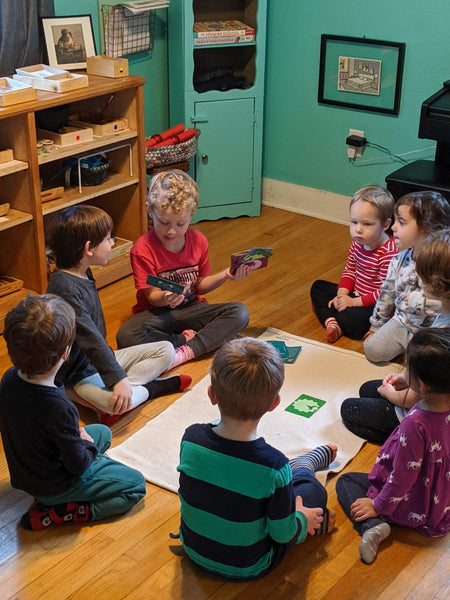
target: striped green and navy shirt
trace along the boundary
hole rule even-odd
[[[280,544],[289,545],[303,542],[307,533],[307,520],[303,514],[295,511],[295,499],[289,462],[284,454],[267,444],[263,438],[248,442],[233,441],[217,435],[212,424],[195,424],[186,429],[181,444],[179,472],[180,476],[181,523],[180,536],[187,555],[201,567],[230,578],[252,578],[268,570],[274,558],[275,547]]]

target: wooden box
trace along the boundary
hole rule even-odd
[[[128,76],[129,72],[128,65],[128,59],[124,58],[117,58],[102,56],[92,56],[87,58],[87,74],[95,75],[113,78],[116,78]]]
[[[6,77],[0,79],[0,106],[4,107],[19,103],[25,102],[37,99],[37,92],[33,87],[22,82]]]
[[[133,245],[133,242],[129,240],[117,237],[114,246],[111,251],[110,256],[110,261],[118,256],[129,254],[130,251]]]
[[[40,90],[61,93],[88,86],[88,76],[83,74],[71,73],[65,70],[56,68],[43,64],[39,64],[28,67],[18,68],[13,76],[14,79],[32,86],[32,87]]]
[[[94,136],[99,137],[116,133],[127,130],[128,128],[128,120],[124,118],[119,118],[115,119],[104,119],[99,123],[92,123],[87,121],[77,120],[69,120],[73,124],[81,127],[92,128]]]
[[[131,274],[132,270],[129,256],[128,253],[114,257],[106,266],[92,266],[91,269],[93,276],[96,282],[96,286],[98,289],[103,287],[112,282]]]
[[[23,281],[9,276],[0,276],[0,297],[1,297],[19,290],[23,287]]]
[[[85,128],[73,126],[68,126],[61,129],[59,133],[46,130],[38,129],[37,134],[38,139],[48,139],[53,140],[54,144],[60,146],[67,146],[83,142],[89,141],[93,139],[93,130],[90,128]]]
[[[8,162],[14,160],[14,157],[13,150],[8,148],[1,148],[0,146],[0,163],[3,163]]]

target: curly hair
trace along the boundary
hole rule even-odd
[[[177,169],[167,171],[161,171],[153,176],[149,187],[147,204],[149,212],[154,209],[158,209],[171,210],[174,214],[189,213],[194,214],[199,202],[199,192],[197,183],[185,172]]]

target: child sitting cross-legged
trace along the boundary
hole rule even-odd
[[[281,562],[288,548],[304,541],[307,535],[327,533],[334,527],[335,513],[327,510],[327,492],[315,476],[314,472],[326,468],[335,458],[337,447],[332,444],[319,447],[304,455],[289,461],[285,455],[268,444],[257,433],[258,423],[264,414],[274,410],[280,402],[279,392],[284,379],[284,364],[278,352],[268,343],[251,337],[228,342],[217,351],[211,367],[211,384],[208,391],[211,402],[218,405],[221,416],[219,424],[195,424],[186,429],[181,444],[179,471],[180,475],[181,524],[180,535],[186,553],[196,564],[208,571],[236,580],[251,579],[265,575]]]
[[[52,276],[47,291],[63,298],[74,308],[76,315],[76,337],[69,357],[56,376],[57,381],[73,388],[68,393],[76,401],[95,410],[103,424],[111,424],[123,414],[149,399],[186,389],[192,378],[182,375],[163,379],[157,378],[173,363],[174,349],[170,342],[162,341],[113,351],[107,343],[105,321],[99,297],[90,267],[94,265],[106,266],[115,241],[112,237],[113,222],[110,216],[97,206],[75,205],[58,212],[50,230],[49,244],[55,255],[58,270]]]
[[[154,226],[136,242],[130,254],[135,282],[137,303],[133,308],[133,316],[118,330],[117,341],[119,348],[150,342],[166,340],[174,345],[176,352],[171,368],[218,348],[224,342],[231,339],[248,324],[249,316],[246,306],[240,302],[208,304],[201,296],[216,289],[228,280],[241,281],[252,271],[248,266],[240,266],[233,275],[228,268],[210,275],[211,268],[208,253],[208,242],[201,232],[189,226],[199,201],[198,185],[188,174],[179,170],[159,172],[152,178],[148,195],[148,210]],[[147,275],[157,276],[182,285],[184,289],[182,293],[170,292],[148,284]]]
[[[417,393],[420,400],[408,413],[381,448],[370,473],[346,473],[337,480],[336,489],[339,502],[356,530],[362,537],[359,548],[362,561],[369,564],[375,560],[379,544],[390,535],[390,524],[412,527],[429,537],[444,536],[450,529],[450,488],[449,484],[450,462],[450,328],[432,328],[421,329],[414,335],[408,345],[406,353],[406,371],[410,387]]]
[[[55,385],[55,376],[62,363],[68,358],[75,335],[75,313],[71,306],[57,296],[45,295],[40,297],[28,296],[6,315],[4,335],[10,357],[14,365],[4,375],[0,384],[0,428],[12,486],[21,489],[35,497],[35,501],[21,519],[22,527],[31,530],[41,530],[50,526],[71,522],[80,523],[95,521],[128,511],[146,494],[145,481],[141,473],[102,455],[111,444],[111,430],[103,425],[89,425],[84,428],[79,426],[79,415],[74,405],[65,394],[64,387]]]

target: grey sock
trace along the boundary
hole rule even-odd
[[[367,530],[363,535],[359,547],[359,551],[361,559],[365,564],[370,564],[375,560],[380,542],[387,538],[390,535],[391,529],[388,523],[381,523]]]
[[[333,450],[329,446],[326,445],[317,447],[306,454],[290,460],[290,466],[292,471],[301,467],[305,467],[314,472],[320,470],[326,469],[333,460]]]

